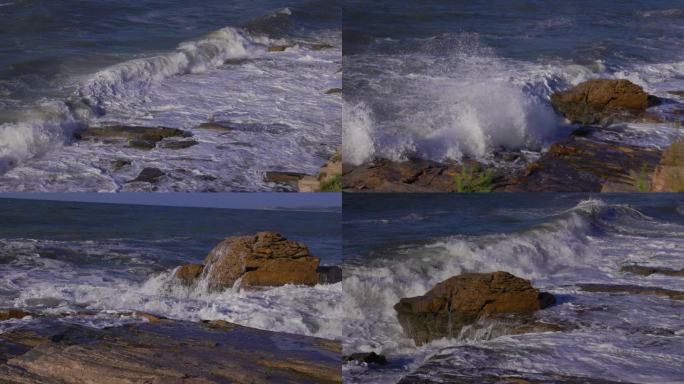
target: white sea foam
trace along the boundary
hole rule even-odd
[[[371,159],[375,151],[375,147],[372,136],[373,123],[368,108],[363,104],[358,104],[354,106],[345,106],[346,111],[343,121],[343,150],[345,162],[356,165],[360,164]]]
[[[223,64],[228,59],[249,57],[251,53],[260,50],[243,32],[231,27],[227,27],[211,33],[198,40],[181,43],[174,52],[153,57],[128,61],[105,69],[97,73],[85,82],[79,89],[79,95],[90,99],[98,103],[105,103],[111,99],[118,99],[128,97],[139,97],[144,94],[149,87],[171,76],[186,74],[199,73]]]

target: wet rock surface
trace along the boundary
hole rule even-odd
[[[582,83],[570,89],[554,93],[551,97],[551,102],[554,108],[573,123],[582,124],[590,124],[609,123],[619,121],[629,121],[642,115],[648,107],[658,104],[658,99],[644,92],[641,87],[627,80],[593,79]]]
[[[139,182],[154,183],[158,181],[158,179],[166,174],[158,168],[147,167],[149,168],[144,168],[136,178],[129,182]]]
[[[77,325],[69,325],[52,320],[44,320],[40,328],[21,328],[0,334],[0,381],[9,384],[45,384],[49,383],[76,384],[110,383],[114,384],[147,383],[217,383],[341,383],[340,359],[342,350],[338,343],[324,339],[258,330],[221,321],[196,323],[158,319],[157,321],[103,329],[95,329]]]
[[[75,134],[75,138],[79,140],[96,141],[110,144],[114,144],[127,141],[129,146],[133,148],[148,150],[152,149],[161,141],[166,138],[175,137],[186,137],[190,135],[189,133],[177,128],[157,127],[129,126],[118,125],[117,126],[95,127],[88,128]]]
[[[655,192],[684,192],[684,138],[670,145],[664,152],[653,174],[652,181],[652,190]]]
[[[578,284],[580,289],[587,292],[602,293],[628,294],[645,295],[651,295],[667,297],[674,300],[684,300],[684,291],[678,291],[656,287],[641,286],[633,285],[622,285],[600,284]]]
[[[547,293],[543,293],[532,287],[529,281],[514,276],[506,272],[497,272],[493,273],[467,273],[452,277],[438,284],[421,297],[403,298],[394,306],[398,320],[406,336],[413,339],[418,346],[440,338],[457,336],[462,328],[483,318],[508,314],[516,314],[529,315],[552,304],[555,298]]]
[[[657,149],[627,145],[595,137],[599,128],[584,127],[567,139],[552,145],[540,159],[528,165],[526,169],[514,176],[502,190],[509,192],[641,192],[649,191],[651,176],[660,158],[660,153]]]
[[[198,283],[202,279],[210,290],[221,290],[232,287],[239,281],[241,287],[278,286],[289,284],[309,285],[313,286],[319,283],[319,259],[311,255],[308,249],[304,244],[286,239],[279,234],[272,232],[260,232],[252,236],[240,236],[228,237],[213,248],[204,261],[203,266],[198,264],[181,266],[174,274],[186,284]]]
[[[420,159],[411,159],[399,162],[386,159],[377,159],[371,162],[356,166],[345,164],[342,179],[342,188],[346,191],[400,192],[456,192],[454,177],[462,168],[457,164],[443,164],[432,161]]]
[[[658,267],[651,267],[645,266],[631,265],[629,266],[625,266],[621,268],[621,271],[638,275],[647,276],[655,274],[659,275],[670,276],[675,276],[684,277],[684,268],[677,270],[668,268]]]

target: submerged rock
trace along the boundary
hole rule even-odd
[[[668,297],[668,298],[676,300],[684,300],[684,291],[678,291],[655,287],[631,285],[592,284],[578,284],[580,289],[587,292],[604,293],[617,293],[628,294],[651,295]]]
[[[235,128],[232,127],[230,122],[216,122],[212,121],[210,122],[202,123],[197,126],[198,129],[207,129],[212,130],[227,131],[231,131]]]
[[[350,355],[343,356],[343,362],[350,362],[354,361],[359,362],[370,364],[386,365],[387,363],[386,356],[377,354],[374,352],[369,353],[354,353]]]
[[[557,92],[550,97],[553,107],[572,122],[580,124],[593,124],[611,122],[610,120],[630,120],[640,115],[649,107],[658,103],[658,99],[648,94],[639,86],[627,80],[594,79],[582,83],[568,90]]]
[[[74,324],[48,323],[36,330],[18,329],[0,334],[0,344],[13,346],[1,351],[3,358],[0,362],[0,382],[10,384],[37,384],[58,383],[67,384],[98,383],[121,384],[142,383],[229,384],[304,383],[341,383],[340,356],[339,343],[310,337],[254,329],[225,322],[197,323],[159,319],[157,321],[97,329]]]
[[[267,50],[269,52],[282,52],[289,48],[294,47],[291,45],[272,45],[274,46],[269,46]]]
[[[552,304],[555,300],[551,294],[543,293],[532,287],[529,281],[514,276],[506,272],[497,272],[493,273],[467,273],[452,277],[438,284],[423,296],[402,299],[394,306],[399,321],[406,336],[412,338],[418,347],[435,339],[457,336],[462,327],[472,324],[484,317],[502,314],[531,314]]]
[[[629,266],[625,266],[621,268],[621,271],[644,276],[648,276],[654,274],[669,276],[675,276],[684,277],[684,268],[677,270],[667,268],[657,267],[650,267],[644,266],[633,265]]]
[[[278,286],[288,284],[315,285],[319,283],[319,274],[317,270],[319,263],[319,259],[311,255],[308,249],[304,244],[286,239],[279,234],[272,232],[260,232],[253,236],[236,236],[227,238],[214,247],[205,259],[201,275],[197,275],[199,266],[182,267],[183,277],[189,277],[194,274],[196,279],[204,279],[209,289],[220,290],[233,287],[239,279],[241,287]]]
[[[333,88],[328,90],[324,93],[327,95],[337,95],[342,94],[342,88]]]
[[[148,168],[144,168],[136,178],[129,182],[138,182],[157,183],[158,179],[165,175],[165,173],[159,169],[151,167],[146,167]]]
[[[652,187],[652,191],[657,192],[684,192],[684,138],[668,146],[663,154],[656,168],[651,181]]]
[[[326,43],[315,43],[317,44],[312,44],[310,47],[311,50],[317,51],[334,48],[335,47],[331,45]]]
[[[174,137],[184,137],[191,134],[177,128],[130,126],[116,125],[118,126],[94,127],[75,133],[75,137],[80,140],[97,141],[108,143],[113,143],[128,140],[128,145],[133,148],[150,150],[154,148],[156,144],[165,138]]]
[[[173,140],[171,141],[162,141],[161,143],[161,147],[163,148],[176,150],[181,149],[185,149],[193,146],[199,144],[196,140]]]

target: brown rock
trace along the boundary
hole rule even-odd
[[[204,269],[204,265],[200,264],[187,264],[179,267],[175,270],[174,275],[175,278],[179,279],[186,284],[190,284],[200,277]]]
[[[568,90],[554,93],[551,97],[551,102],[554,108],[575,124],[594,124],[614,119],[633,118],[644,112],[648,107],[657,103],[657,98],[649,95],[639,86],[627,80],[594,79],[584,82]]]
[[[530,285],[529,281],[514,276],[506,272],[496,272],[494,273],[467,273],[450,278],[438,284],[423,296],[402,299],[394,307],[397,312],[398,319],[406,335],[414,340],[418,346],[436,339],[456,336],[462,327],[473,323],[481,318],[499,314],[530,314],[550,304],[552,296],[548,294],[542,294]]]
[[[29,313],[19,309],[6,309],[4,310],[0,310],[0,321],[3,321],[11,319],[21,319],[27,316],[31,316],[31,313]]]
[[[669,146],[663,154],[656,168],[651,181],[652,191],[657,192],[684,192],[684,138]]]
[[[456,186],[454,178],[461,170],[461,166],[457,164],[444,164],[416,158],[403,161],[394,161],[386,159],[376,159],[371,162],[356,166],[345,164],[342,179],[342,188],[346,191],[400,192],[456,192]]]
[[[173,128],[159,127],[125,126],[118,125],[117,126],[95,127],[88,128],[75,134],[75,137],[80,140],[99,141],[107,143],[115,143],[121,141],[128,141],[128,145],[133,148],[149,150],[154,148],[158,142],[165,138],[187,136],[190,134],[180,129]]]
[[[311,50],[318,51],[326,49],[330,49],[335,48],[331,45],[326,43],[317,43],[311,45]]]
[[[209,288],[218,290],[232,287],[238,279],[242,279],[240,285],[244,287],[263,286],[277,286],[289,284],[316,285],[319,281],[319,275],[316,270],[319,263],[319,259],[310,255],[308,248],[300,243],[288,240],[275,232],[260,232],[253,236],[240,236],[227,238],[214,247],[205,260],[205,266],[203,271],[202,278],[207,280]]]
[[[650,190],[651,175],[660,157],[660,153],[657,149],[627,145],[598,138],[596,134],[600,129],[580,128],[581,134],[574,134],[567,139],[554,144],[535,162],[528,165],[526,169],[510,179],[504,189],[508,192],[643,192]]]
[[[265,173],[264,178],[266,181],[276,183],[284,183],[286,184],[291,183],[295,183],[306,175],[302,173],[290,172],[273,171],[269,171]]]
[[[327,95],[337,95],[342,94],[342,88],[333,88],[328,90],[324,93]]]
[[[211,130],[228,131],[232,131],[233,129],[230,122],[210,122],[202,123],[196,127],[199,129],[207,129]]]

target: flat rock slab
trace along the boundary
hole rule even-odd
[[[323,339],[258,330],[220,321],[198,323],[164,320],[98,330],[82,326],[67,325],[52,320],[33,330],[21,329],[0,334],[0,374],[3,384],[41,384],[45,383],[82,384],[190,383],[194,384],[227,383],[249,384],[274,383],[341,383],[341,348],[339,343]]]
[[[684,277],[684,268],[677,270],[672,269],[668,268],[656,267],[650,267],[644,266],[633,265],[629,266],[623,266],[620,271],[644,276],[648,276],[654,274],[669,276],[673,276]]]
[[[582,290],[587,292],[606,293],[631,294],[648,295],[652,295],[668,297],[675,300],[684,300],[684,291],[678,291],[655,287],[628,285],[595,284],[579,284],[578,287]]]
[[[519,174],[514,176],[503,190],[510,192],[639,192],[640,188],[649,190],[651,175],[660,160],[661,152],[656,149],[626,145],[615,142],[598,140],[593,135],[595,128],[584,128],[566,140],[553,144],[539,160],[530,164]]]
[[[117,126],[91,127],[79,132],[74,135],[77,140],[96,141],[112,144],[124,141],[128,141],[128,146],[138,149],[149,150],[154,148],[156,144],[166,138],[173,137],[187,137],[191,135],[190,133],[176,128],[158,127],[130,126],[118,125]]]

